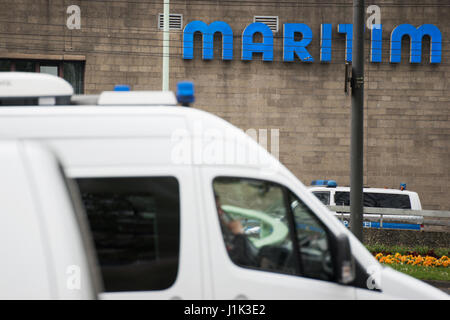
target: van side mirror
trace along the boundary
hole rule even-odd
[[[335,243],[333,255],[335,260],[336,266],[336,271],[337,279],[338,283],[343,284],[348,284],[352,282],[355,278],[355,265],[353,256],[351,252],[350,243],[348,237],[344,234],[339,234],[335,239]]]

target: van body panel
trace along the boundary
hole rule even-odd
[[[42,146],[28,141],[0,141],[0,174],[2,178],[0,182],[0,193],[3,218],[0,227],[0,252],[4,263],[0,270],[0,297],[7,299],[95,299],[96,293],[91,285],[94,280],[90,275],[85,249],[80,238],[79,227],[67,190],[64,185],[64,177],[56,158]]]
[[[47,299],[55,297],[55,288],[50,279],[51,271],[51,265],[48,260],[50,254],[45,239],[45,232],[42,228],[37,205],[33,193],[33,187],[29,183],[30,177],[23,156],[23,148],[15,142],[0,142],[0,174],[2,178],[0,182],[0,200],[2,207],[2,222],[0,226],[0,253],[3,262],[0,271],[0,299]]]
[[[73,204],[69,195],[69,191],[64,182],[62,169],[51,154],[43,151],[34,144],[25,143],[24,147],[33,181],[33,189],[36,195],[36,202],[40,209],[40,223],[45,232],[46,240],[50,253],[51,273],[55,286],[56,299],[96,299],[96,294],[93,286],[94,280],[91,274],[91,266],[87,259],[86,249],[81,238],[80,226],[74,212]]]

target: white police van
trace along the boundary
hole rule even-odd
[[[363,206],[370,208],[402,209],[411,210],[422,210],[420,199],[416,192],[406,191],[406,183],[400,183],[400,189],[375,188],[363,187]],[[398,214],[394,215],[389,213],[383,215],[384,223],[381,223],[381,218],[379,214],[365,214],[363,226],[369,228],[376,228],[420,231],[423,227],[424,217],[419,215],[403,214]],[[335,180],[313,180],[308,188],[322,203],[328,206],[350,206],[350,187],[346,187],[338,186]],[[350,213],[334,212],[339,217],[347,227]]]
[[[0,73],[0,137],[7,137],[24,143],[39,142],[54,152],[59,158],[70,181],[78,186],[99,266],[103,287],[100,299],[400,299],[448,299],[447,295],[435,288],[389,268],[383,268],[365,248],[294,175],[244,132],[212,114],[192,108],[177,106],[175,96],[169,92],[136,92],[130,91],[104,92],[98,96],[73,96],[71,87],[62,79],[40,74]],[[82,236],[75,224],[64,224],[62,216],[74,220],[70,212],[48,208],[53,218],[34,217],[27,222],[43,232],[57,232],[60,237],[54,244],[58,246],[70,246]],[[66,279],[66,268],[78,265],[74,256],[74,262],[63,260],[49,271]],[[185,104],[193,100],[193,90],[181,86],[177,97]],[[10,228],[39,247],[39,239],[16,225]],[[13,274],[18,266],[14,264],[0,265],[0,279],[6,274]],[[258,220],[260,232],[249,234],[238,231],[248,226]],[[17,243],[3,241],[0,246],[14,252],[22,249]],[[88,271],[80,272],[82,286],[90,283]],[[17,210],[2,217],[8,219],[21,211],[18,203]],[[56,259],[48,248],[44,259]],[[8,296],[9,290],[0,286],[1,296]],[[25,285],[18,275],[15,279],[17,287]],[[54,200],[65,196],[53,191]],[[29,266],[33,268],[34,260],[30,259]],[[42,197],[40,201],[53,201]]]
[[[400,189],[374,188],[363,187],[363,203],[365,207],[389,208],[417,210],[422,210],[421,203],[417,192],[406,190],[406,184],[400,183]],[[335,180],[313,180],[309,189],[323,204],[334,206],[350,206],[350,187],[338,186]]]

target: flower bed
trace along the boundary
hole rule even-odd
[[[412,265],[422,266],[429,267],[441,267],[446,268],[450,266],[450,258],[444,255],[438,259],[438,258],[431,256],[411,255],[413,254],[406,255],[402,255],[399,253],[395,253],[395,255],[390,254],[386,255],[382,253],[379,253],[374,256],[380,263],[389,264]]]

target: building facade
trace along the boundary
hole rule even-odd
[[[214,113],[244,130],[251,129],[279,130],[279,158],[305,185],[315,179],[334,179],[342,186],[350,183],[350,96],[345,93],[345,64],[351,60],[351,28],[353,9],[351,0],[303,1],[246,1],[170,0],[170,88],[174,91],[177,81],[190,80],[195,83],[196,95],[195,107]],[[407,183],[407,188],[419,193],[424,209],[450,210],[450,45],[450,5],[447,0],[372,1],[368,11],[365,37],[364,184],[371,187],[399,188],[400,183]],[[52,73],[65,78],[73,84],[77,92],[91,94],[111,89],[117,84],[129,84],[133,90],[160,90],[162,83],[163,0],[102,1],[52,0],[0,0],[0,71],[10,70]],[[272,142],[269,135],[269,150]]]

